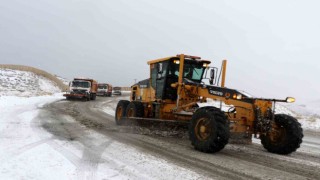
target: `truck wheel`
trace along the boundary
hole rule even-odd
[[[95,100],[96,98],[96,94],[91,94],[91,100]]]
[[[117,105],[115,113],[115,121],[117,125],[121,125],[125,122],[125,118],[124,118],[126,115],[126,109],[128,105],[130,102],[126,100],[120,100]]]
[[[223,112],[219,109],[214,107],[206,107],[198,109],[193,115],[191,122],[189,126],[189,138],[191,142],[195,149],[202,152],[211,153],[217,152],[223,149],[228,142],[230,134],[229,131],[229,127],[228,123],[227,118]]]
[[[88,94],[84,97],[86,101],[90,101],[91,97],[91,94]]]
[[[282,114],[275,114],[275,119],[272,123],[272,129],[266,135],[262,135],[260,136],[261,142],[265,149],[266,149],[270,152],[278,154],[289,154],[293,152],[298,148],[299,148],[301,143],[302,143],[303,133],[303,129],[302,131],[301,124],[293,117],[288,115]]]
[[[133,101],[127,106],[126,113],[126,117],[130,118],[131,117],[143,117],[144,115],[144,107],[142,103],[137,101]]]

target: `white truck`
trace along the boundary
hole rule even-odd
[[[74,78],[74,80],[69,83],[69,91],[62,95],[66,97],[66,99],[84,99],[89,101],[90,100],[94,100],[96,99],[97,89],[98,86],[96,81],[92,79],[84,78]]]

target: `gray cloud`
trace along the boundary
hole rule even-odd
[[[149,69],[145,61],[158,58],[175,55],[181,53],[196,55],[212,60],[219,67],[222,59],[228,59],[227,86],[247,91],[257,96],[283,98],[288,95],[297,97],[300,102],[312,100],[314,98],[320,99],[320,90],[318,82],[320,67],[319,55],[320,29],[320,23],[317,18],[320,14],[318,10],[319,2],[315,1],[248,1],[199,1],[183,0],[171,1],[167,0],[157,1],[137,0],[133,1],[109,0],[77,0],[69,1],[59,0],[51,1],[47,0],[39,1],[33,0],[23,1],[11,0],[0,3],[0,63],[21,64],[37,67],[70,79],[76,76],[83,76],[95,78],[102,82],[109,82],[115,85],[130,86],[136,79],[141,80],[149,77]]]

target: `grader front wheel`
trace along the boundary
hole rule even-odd
[[[191,122],[189,126],[189,137],[195,149],[202,152],[211,153],[217,152],[223,149],[228,142],[229,136],[229,128],[226,117],[223,112],[219,109],[214,107],[205,107],[197,110],[194,114],[192,118]]]
[[[115,113],[115,121],[117,125],[122,125],[125,121],[126,111],[127,107],[130,102],[126,100],[120,100],[117,105]]]
[[[265,149],[266,149],[270,152],[278,154],[289,154],[295,151],[299,148],[301,143],[302,143],[303,133],[301,126],[301,125],[296,119],[291,116],[283,114],[277,114],[276,116],[275,114],[275,119],[272,123],[272,129],[265,135],[261,135],[261,142]]]

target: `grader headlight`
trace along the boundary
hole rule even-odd
[[[173,62],[176,64],[180,64],[180,60],[174,60]]]
[[[242,94],[234,94],[233,97],[234,99],[238,99],[238,100],[242,99]]]
[[[203,67],[208,68],[209,66],[209,64],[207,63],[203,63]]]
[[[295,102],[295,98],[291,97],[287,97],[286,100],[286,102],[291,103]]]

